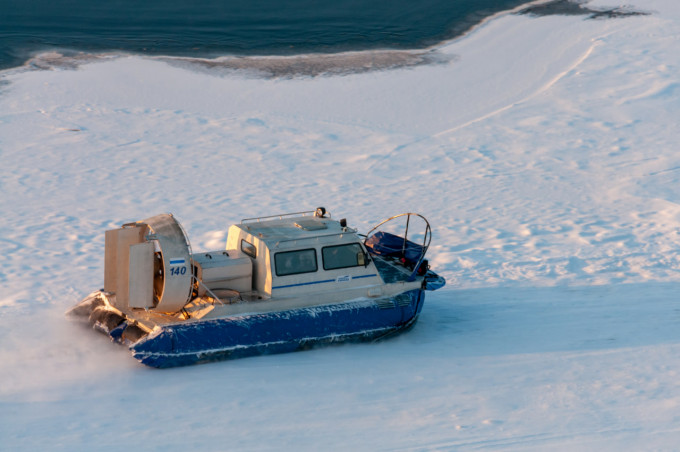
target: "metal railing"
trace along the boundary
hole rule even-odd
[[[413,268],[413,271],[407,281],[412,281],[414,280],[431,242],[432,234],[430,225],[427,219],[420,214],[409,212],[408,213],[404,213],[393,216],[383,221],[371,229],[365,236],[364,245],[373,232],[377,230],[383,225],[398,218],[406,216],[406,222],[402,248],[402,257],[405,257],[408,240],[408,236],[411,216],[416,216],[422,219],[425,223],[425,230],[423,238],[422,251],[416,263]]]
[[[277,219],[283,219],[284,217],[305,216],[312,215],[324,218],[327,214],[329,219],[332,217],[331,213],[326,211],[324,208],[318,208],[315,210],[309,211],[305,211],[289,213],[259,217],[247,218],[241,220],[241,224],[248,222],[259,222],[264,220]],[[320,209],[323,209],[321,215],[319,215]]]

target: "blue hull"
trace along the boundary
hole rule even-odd
[[[424,301],[424,291],[419,289],[406,292],[388,300],[363,300],[326,306],[302,308],[272,313],[244,315],[237,317],[183,323],[165,326],[159,331],[143,338],[130,347],[134,357],[146,365],[159,368],[182,366],[219,360],[239,358],[258,355],[290,352],[305,349],[322,344],[374,340],[408,328],[416,321]]]

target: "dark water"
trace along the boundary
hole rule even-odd
[[[48,50],[98,52],[115,51],[182,56],[209,57],[224,55],[278,55],[386,48],[394,49],[421,48],[460,34],[491,14],[523,4],[527,0],[316,0],[37,0],[0,0],[0,69],[21,65],[34,53]]]

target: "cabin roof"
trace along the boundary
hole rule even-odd
[[[302,216],[300,217],[291,217],[244,222],[236,226],[265,242],[270,249],[278,248],[282,242],[296,242],[302,240],[328,237],[328,243],[343,243],[347,241],[339,238],[341,235],[356,240],[356,230],[341,226],[339,222],[330,218],[323,218],[311,216]]]

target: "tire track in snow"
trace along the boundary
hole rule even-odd
[[[553,78],[530,94],[519,100],[461,124],[434,134],[431,137],[438,138],[457,131],[475,123],[488,119],[527,101],[547,91],[563,78],[572,73],[583,63],[587,60],[601,41],[601,38],[597,38],[585,52],[573,63],[566,69],[555,76]]]

